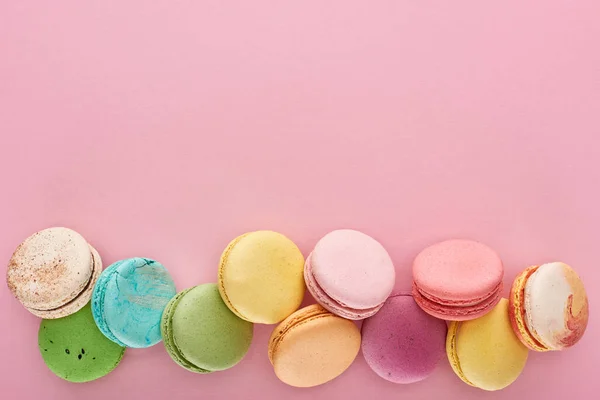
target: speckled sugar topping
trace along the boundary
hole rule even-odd
[[[62,306],[76,298],[87,286],[91,278],[94,264],[90,247],[84,238],[73,230],[58,227],[46,229],[36,233],[25,240],[16,250],[10,260],[7,272],[7,282],[10,289],[20,302],[29,309],[42,311],[55,309]]]

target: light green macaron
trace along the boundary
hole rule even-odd
[[[198,373],[207,373],[225,370],[232,367],[242,360],[249,348],[253,337],[253,324],[241,319],[231,312],[221,298],[217,284],[202,284],[178,293],[167,305],[163,313],[161,324],[161,330],[166,350],[173,360],[182,367],[190,371]]]

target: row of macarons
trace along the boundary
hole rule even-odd
[[[414,259],[412,293],[394,293],[395,267],[385,248],[369,235],[353,230],[335,230],[321,238],[305,260],[297,246],[284,235],[270,231],[249,232],[231,241],[221,255],[216,284],[203,284],[178,292],[168,270],[158,262],[144,257],[117,261],[103,271],[100,255],[81,235],[67,228],[48,228],[29,237],[14,252],[7,270],[7,285],[27,310],[43,319],[39,331],[39,348],[45,362],[56,375],[74,382],[89,381],[105,375],[118,365],[126,347],[140,348],[154,345],[162,340],[169,355],[181,367],[201,374],[229,369],[242,360],[252,341],[253,323],[278,324],[270,338],[268,355],[277,377],[289,385],[300,387],[317,386],[338,377],[352,364],[360,349],[371,368],[384,379],[399,383],[417,382],[429,376],[445,354],[458,377],[471,386],[497,391],[513,382],[525,366],[528,351],[561,350],[578,342],[586,329],[589,311],[586,293],[580,278],[567,264],[556,262],[528,268],[514,280],[508,300],[502,298],[504,269],[499,255],[484,244],[468,240],[449,240],[427,247]],[[306,287],[318,303],[299,310]],[[365,320],[360,331],[352,320]]]

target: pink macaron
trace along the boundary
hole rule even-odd
[[[438,318],[455,321],[462,321],[474,319],[484,315],[495,307],[500,299],[503,286],[502,282],[504,271],[502,261],[496,252],[484,244],[468,240],[448,240],[428,247],[418,254],[413,264],[413,295],[418,305],[426,312]]]
[[[407,384],[420,381],[428,377],[434,370],[441,359],[445,357],[445,346],[447,327],[445,322],[426,313],[416,304],[412,295],[391,295],[378,313],[364,321],[362,327],[362,353],[370,368],[381,377],[391,382]]]
[[[395,282],[395,270],[392,261],[387,252],[381,244],[366,234],[352,230],[336,230],[325,235],[317,244],[306,260],[304,272],[305,280],[309,291],[322,306],[331,312],[347,319],[358,320],[372,316],[381,308],[393,289]]]

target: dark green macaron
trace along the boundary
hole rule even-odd
[[[253,334],[253,324],[241,319],[231,312],[222,300],[216,284],[203,284],[186,290],[176,295],[167,305],[162,316],[161,329],[164,343],[168,353],[177,364],[190,371],[200,373],[207,373],[225,370],[232,367],[242,360],[250,346]]]
[[[50,370],[59,377],[71,382],[86,382],[94,380],[106,375],[114,369],[122,359],[125,349],[105,337],[99,330],[94,321],[89,303],[79,311],[66,317],[58,319],[42,320],[38,334],[38,346],[44,361]]]

